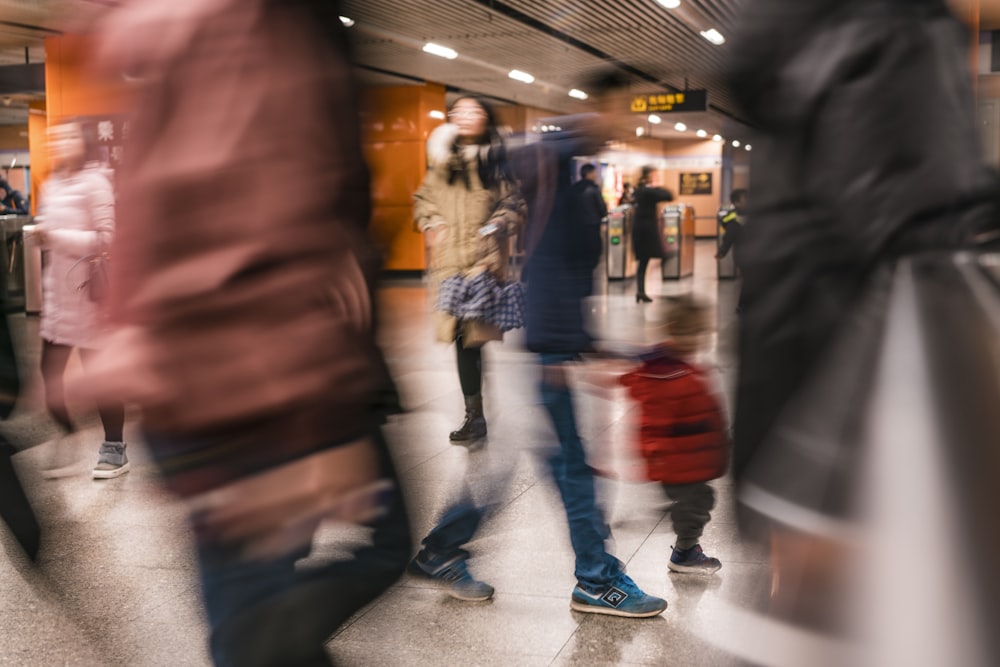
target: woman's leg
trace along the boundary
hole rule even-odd
[[[642,258],[638,260],[638,264],[636,278],[636,297],[637,301],[644,300],[648,300],[645,290],[645,284],[647,268],[649,263],[649,258]]]
[[[63,377],[72,350],[71,346],[59,345],[43,339],[43,343],[41,359],[41,372],[43,377],[46,403],[47,409],[55,421],[68,433],[74,432],[75,428],[70,417],[66,406]]]
[[[105,441],[112,443],[119,443],[124,442],[123,431],[125,414],[124,405],[119,402],[100,402],[97,407],[105,433]],[[93,350],[81,350],[81,358],[85,368],[97,352]]]
[[[465,346],[460,330],[456,338],[456,352],[459,377],[466,408],[464,421],[458,429],[450,433],[449,438],[453,441],[466,441],[479,439],[486,435],[486,422],[484,417],[481,392],[482,382],[482,355],[481,348],[477,347],[470,348]]]
[[[482,376],[482,351],[480,347],[466,348],[460,332],[456,339],[456,349],[457,365],[462,392],[465,397],[472,397],[481,394]]]

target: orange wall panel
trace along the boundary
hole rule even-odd
[[[93,51],[93,39],[85,35],[68,35],[46,38],[46,102],[50,121],[71,117],[124,113],[129,107],[130,92],[123,79],[114,79],[95,70],[88,62],[89,56]]]
[[[385,256],[385,270],[425,270],[426,264],[423,235],[415,230],[412,221],[412,206],[396,206],[392,207],[376,207],[373,211],[371,227],[373,237]]]
[[[365,150],[372,177],[372,197],[376,206],[412,206],[413,194],[422,182],[426,163],[424,143],[420,141],[399,141],[389,142],[365,143]]]
[[[41,185],[49,173],[46,143],[47,121],[45,109],[35,108],[42,105],[33,105],[29,110],[29,151],[31,163],[31,205],[33,214],[37,212]]]

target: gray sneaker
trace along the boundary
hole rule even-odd
[[[125,451],[127,445],[123,442],[110,442],[106,441],[102,443],[99,452],[99,459],[97,465],[94,467],[92,475],[94,479],[108,479],[117,477],[129,471],[130,465]]]

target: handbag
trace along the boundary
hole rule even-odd
[[[71,266],[70,273],[79,265],[86,262],[87,266],[86,278],[76,286],[77,291],[85,291],[90,302],[99,303],[105,299],[109,291],[108,263],[110,259],[108,253],[102,252],[84,256]]]

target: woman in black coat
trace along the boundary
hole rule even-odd
[[[655,257],[665,261],[668,257],[662,241],[657,214],[657,203],[673,200],[673,194],[668,190],[655,186],[652,181],[656,170],[651,165],[642,168],[642,175],[638,187],[635,191],[635,200],[632,232],[633,250],[638,261],[636,281],[636,302],[651,302],[645,291],[645,278],[649,260]]]

